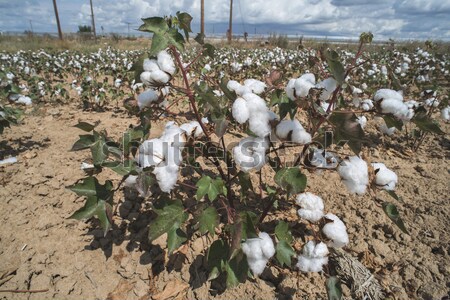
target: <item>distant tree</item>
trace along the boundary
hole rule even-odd
[[[79,28],[78,32],[81,33],[91,33],[92,31],[92,27],[88,25],[79,25],[78,28]]]

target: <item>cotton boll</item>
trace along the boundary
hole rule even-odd
[[[302,128],[303,129],[298,129],[298,128],[292,132],[291,141],[298,144],[302,144],[302,145],[310,143],[312,139],[311,135]]]
[[[153,102],[157,100],[158,100],[159,96],[157,92],[156,91],[152,89],[149,89],[138,95],[138,105],[140,109],[144,109],[143,108],[148,106]]]
[[[252,170],[260,170],[264,165],[266,161],[265,153],[268,146],[266,141],[262,138],[247,137],[239,142],[239,144],[233,148],[233,157],[237,165],[244,172],[248,172]]]
[[[276,130],[276,134],[279,138],[283,139],[287,139],[288,136],[290,132],[292,132],[295,128],[295,124],[293,121],[289,120],[283,120],[277,125]]]
[[[143,82],[145,84],[149,85],[151,80],[151,74],[153,73],[146,71],[145,71],[140,74],[140,78],[141,82]]]
[[[162,136],[159,138],[163,141],[166,142],[171,146],[179,147],[183,146],[186,141],[186,135],[185,131],[180,128],[172,121],[171,122],[167,122],[165,129]]]
[[[161,166],[156,166],[153,172],[156,176],[157,181],[160,188],[162,192],[169,193],[174,188],[178,179],[178,168],[175,167],[171,165],[165,165]]]
[[[265,88],[266,88],[266,84],[264,82],[254,79],[247,79],[244,81],[244,85],[250,89],[252,93],[259,94],[263,93]]]
[[[388,128],[386,124],[381,124],[379,128],[382,133],[386,135],[391,136],[395,133],[396,129],[396,127],[392,127]]]
[[[295,81],[295,90],[296,96],[301,97],[305,97],[309,94],[309,90],[315,86],[315,78],[313,74],[309,73],[303,75]]]
[[[326,237],[330,239],[329,246],[336,248],[340,248],[348,244],[349,240],[345,224],[334,214],[329,213],[324,216],[328,219],[334,221],[329,223],[325,224],[322,230]]]
[[[361,106],[362,110],[367,111],[371,110],[374,106],[372,100],[368,99],[361,101]]]
[[[165,72],[161,70],[158,70],[151,72],[150,78],[149,82],[151,83],[149,84],[164,84],[170,81],[170,75],[169,75]]]
[[[165,72],[171,74],[169,75],[174,75],[174,74],[176,70],[175,64],[172,57],[167,51],[163,50],[164,51],[160,51],[157,56],[157,62],[161,70]]]
[[[268,261],[275,253],[275,249],[273,241],[267,233],[261,232],[258,236],[258,238],[254,238],[248,239],[243,243],[241,244],[241,248],[245,255],[246,255],[248,264],[254,275],[259,276],[264,270]]]
[[[261,232],[260,234],[259,232],[260,243],[262,251],[263,254],[266,259],[270,259],[275,253],[275,249],[273,241],[270,237],[266,232]]]
[[[246,100],[242,98],[238,97],[234,102],[232,108],[232,115],[235,120],[240,124],[241,124],[245,123],[249,118],[249,114],[250,115]]]
[[[310,143],[311,141],[311,135],[305,131],[303,127],[298,120],[284,120],[278,124],[276,128],[276,135],[281,139],[287,139],[289,135],[290,132],[291,134],[291,141],[295,143],[304,144]]]
[[[160,70],[159,65],[158,65],[156,60],[154,59],[150,59],[146,58],[148,59],[144,59],[143,67],[144,71],[150,72],[154,72],[155,71]]]
[[[261,112],[250,114],[249,123],[249,129],[255,134],[259,137],[263,138],[270,134],[271,130],[271,128],[269,122],[269,115],[268,111],[264,112]]]
[[[241,97],[247,101],[247,106],[249,110],[250,115],[254,114],[258,114],[261,112],[267,112],[268,110],[266,103],[261,97],[252,93],[247,93]]]
[[[432,107],[438,107],[440,103],[440,101],[433,97],[432,98],[426,99],[424,103],[426,104],[424,105],[431,108]]]
[[[235,91],[238,96],[242,96],[248,93],[252,93],[252,92],[251,88],[250,88],[246,86],[242,86],[242,85],[238,87]]]
[[[444,108],[441,111],[441,117],[444,121],[448,122],[450,119],[450,106],[448,106]]]
[[[382,163],[372,163],[372,165],[374,169],[376,174],[375,179],[375,184],[381,187],[386,190],[394,190],[398,180],[396,173],[389,169]]]
[[[365,193],[367,186],[369,182],[368,175],[368,170],[367,163],[363,160],[357,156],[352,156],[343,161],[339,166],[337,170],[343,181],[346,186],[351,193],[355,193],[361,195]]]
[[[317,244],[313,241],[309,241],[304,247],[301,255],[298,256],[298,262],[296,266],[298,268],[303,272],[321,272],[324,264],[325,266],[328,262],[328,249],[326,245],[321,242]]]
[[[26,106],[31,105],[32,105],[32,99],[30,97],[26,96],[21,96],[17,99],[16,103],[21,104],[28,105]]]
[[[363,130],[366,125],[367,123],[367,118],[364,116],[359,116],[361,117],[357,117],[356,121],[360,124],[360,125]]]
[[[198,121],[191,121],[190,123],[186,123],[181,125],[180,128],[181,129],[185,131],[188,136],[190,136],[194,135],[194,137],[199,137],[203,135],[203,131],[201,126],[199,122],[198,124]]]
[[[381,101],[381,105],[380,106],[383,113],[390,113],[394,115],[396,117],[402,120],[409,120],[410,115],[408,106],[404,103],[403,102],[393,98],[389,98]]]
[[[296,99],[295,96],[295,83],[296,79],[290,79],[285,89],[287,95],[290,100],[294,101]]]
[[[298,210],[298,215],[302,218],[307,220],[311,222],[316,222],[322,219],[324,206],[322,198],[311,193],[307,192],[301,194],[297,196],[296,203],[302,208]]]
[[[389,89],[379,89],[375,94],[374,99],[375,101],[379,101],[383,99],[395,99],[399,101],[403,101],[403,95],[400,93],[396,91]]]
[[[124,182],[124,186],[127,187],[131,188],[135,188],[136,184],[137,184],[137,180],[138,176],[133,175],[129,175]]]
[[[330,97],[332,93],[333,93],[337,86],[337,82],[334,78],[330,77],[320,82],[316,85],[316,88],[324,89],[321,92],[320,96],[320,100],[325,101],[327,101]]]
[[[338,161],[335,155],[330,152],[320,149],[314,149],[314,150],[310,163],[314,166],[322,168],[336,168],[338,164]]]
[[[162,140],[156,138],[153,139],[147,140],[142,143],[139,148],[139,166],[145,168],[150,166],[154,166],[160,164],[164,160],[165,156],[165,146]]]
[[[229,80],[227,84],[227,88],[232,91],[236,91],[238,88],[242,86],[240,83],[234,80]]]

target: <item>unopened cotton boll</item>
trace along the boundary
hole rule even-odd
[[[239,144],[233,148],[233,157],[237,165],[244,172],[248,172],[252,170],[260,170],[264,165],[266,161],[266,157],[265,153],[268,146],[267,142],[264,138],[247,137],[239,142]]]
[[[152,102],[157,101],[159,97],[158,93],[154,90],[153,89],[149,89],[138,95],[138,105],[140,109],[144,109],[142,108],[149,106]]]
[[[361,195],[365,193],[367,186],[369,182],[368,175],[368,170],[367,163],[363,160],[357,156],[352,156],[342,161],[337,170],[343,181],[346,186],[351,193],[355,193]]]
[[[174,75],[174,74],[176,70],[175,64],[172,57],[167,51],[163,50],[164,51],[160,51],[157,55],[157,62],[161,70],[165,72],[171,74],[169,75]]]
[[[309,272],[320,272],[323,270],[323,266],[328,263],[328,258],[327,256],[329,252],[327,246],[322,242],[317,244],[313,241],[309,241],[304,247],[301,255],[298,256],[298,262],[295,266],[301,271],[306,273]]]
[[[297,205],[301,206],[301,209],[298,210],[298,215],[302,218],[307,220],[311,222],[316,222],[320,220],[324,214],[323,212],[324,206],[322,198],[318,196],[308,192],[301,194],[297,196],[296,201]]]
[[[345,224],[334,214],[329,213],[325,215],[325,218],[334,221],[329,223],[325,224],[322,230],[326,237],[330,239],[329,246],[335,248],[340,248],[348,244],[349,240]]]
[[[254,275],[259,276],[264,270],[268,261],[275,253],[275,249],[273,241],[267,233],[261,232],[258,236],[258,238],[254,238],[248,239],[240,245],[242,250],[246,256],[248,264]]]
[[[247,121],[250,116],[250,114],[249,110],[247,106],[247,101],[246,101],[242,98],[238,97],[234,102],[232,107],[231,110],[233,117],[239,124],[243,124]]]
[[[398,181],[398,177],[397,177],[396,173],[389,169],[382,163],[372,163],[372,165],[374,169],[376,174],[375,179],[375,183],[376,185],[381,187],[386,190],[391,191],[395,190],[395,187]]]

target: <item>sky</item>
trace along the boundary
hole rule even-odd
[[[257,35],[273,33],[292,35],[349,38],[357,38],[362,31],[371,31],[377,40],[396,39],[427,39],[450,40],[450,0],[281,0],[234,0],[233,13],[233,33],[241,35],[244,31]],[[192,25],[194,33],[199,32],[200,10],[200,0],[93,0],[97,33],[106,32],[127,33],[129,23],[132,34],[139,27],[141,18],[156,16],[173,15],[178,11],[190,12],[194,19]],[[57,32],[56,23],[52,0],[0,0],[0,32],[21,32],[32,29],[36,32]],[[76,32],[79,25],[90,25],[91,19],[89,0],[56,0],[63,32]],[[205,0],[205,21],[206,35],[223,34],[228,26],[230,0]]]

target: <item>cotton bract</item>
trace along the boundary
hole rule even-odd
[[[386,167],[385,164],[381,163],[372,163],[372,165],[376,173],[375,180],[376,185],[381,187],[386,190],[394,190],[398,180],[396,173]]]
[[[365,193],[367,186],[369,182],[368,177],[368,170],[367,163],[363,160],[357,156],[352,156],[343,161],[339,166],[337,170],[343,181],[346,186],[351,193],[355,193],[361,195]]]
[[[349,240],[345,224],[334,214],[329,213],[325,215],[325,219],[326,218],[334,222],[327,223],[322,229],[323,233],[332,241],[328,245],[335,248],[340,248],[348,244]]]
[[[318,196],[308,192],[301,194],[297,196],[296,201],[297,205],[301,206],[301,209],[298,210],[298,215],[302,218],[307,220],[311,222],[316,222],[320,220],[324,214],[323,212],[324,206],[322,198]]]
[[[302,254],[298,256],[298,262],[296,266],[298,268],[303,272],[321,272],[323,268],[328,262],[328,258],[327,256],[329,252],[327,246],[322,242],[317,244],[313,241],[309,241],[303,248]]]
[[[275,253],[275,249],[273,241],[267,233],[261,232],[258,236],[258,238],[254,238],[248,239],[243,243],[241,244],[241,248],[245,255],[246,255],[248,264],[254,275],[258,276],[263,272],[266,265],[269,260]]]

